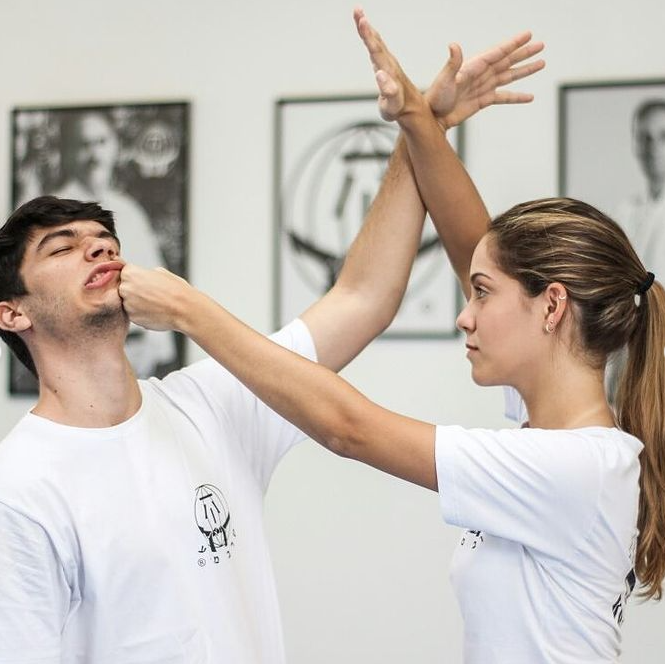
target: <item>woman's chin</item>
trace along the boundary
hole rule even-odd
[[[472,379],[476,385],[487,387],[492,386],[502,385],[505,383],[494,376],[489,375],[480,371],[478,371],[474,368],[472,371]]]

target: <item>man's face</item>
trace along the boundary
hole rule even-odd
[[[665,180],[665,108],[655,108],[650,111],[637,122],[635,133],[635,145],[636,153],[645,174],[651,184],[662,184]]]
[[[115,238],[100,223],[93,221],[74,221],[60,226],[37,229],[28,243],[20,272],[29,295],[21,297],[21,303],[32,324],[31,330],[36,341],[46,335],[57,339],[70,340],[90,332],[109,334],[119,329],[127,330],[127,321],[118,292],[120,272],[124,264],[119,257],[119,246]]]
[[[118,154],[118,140],[113,130],[103,116],[94,113],[83,116],[77,123],[77,133],[74,157],[75,166],[77,177],[91,189],[109,187]]]

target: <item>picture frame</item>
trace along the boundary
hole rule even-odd
[[[398,135],[397,124],[383,121],[379,116],[376,95],[343,95],[335,96],[281,98],[275,102],[275,168],[274,197],[275,220],[274,245],[275,274],[274,283],[274,326],[278,329],[300,314],[326,292],[336,280],[348,248],[361,226],[366,213],[377,192]],[[455,337],[458,333],[455,323],[462,301],[462,293],[429,216],[403,303],[395,319],[382,337],[404,339],[445,339]],[[448,131],[448,139],[461,159],[463,151],[463,130],[459,127]]]
[[[624,230],[646,270],[653,272],[658,280],[665,281],[665,78],[569,83],[559,87],[559,190],[561,195],[581,200],[594,206],[616,221]],[[608,364],[606,384],[610,401],[614,400],[624,357],[624,353],[617,353]]]
[[[117,232],[121,242],[121,254],[126,261],[147,267],[162,266],[186,278],[188,270],[189,225],[188,220],[189,120],[189,103],[185,101],[48,107],[17,107],[12,110],[12,209],[38,196],[50,194],[63,198],[100,202],[101,206],[114,212]],[[180,334],[144,330],[132,324],[127,335],[126,351],[137,377],[161,376],[184,365],[185,342]],[[14,356],[10,354],[9,389],[11,395],[28,395],[37,393],[37,381]]]
[[[626,81],[608,81],[564,84],[559,87],[559,190],[561,195],[582,200],[593,205],[616,220],[624,229],[633,243],[640,238],[640,223],[627,217],[626,204],[635,203],[647,193],[650,166],[645,162],[646,156],[637,143],[638,139],[638,116],[649,103],[658,102],[665,109],[665,78]],[[661,177],[665,182],[665,165]],[[657,114],[665,117],[665,110]]]

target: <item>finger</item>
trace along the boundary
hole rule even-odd
[[[522,66],[513,68],[509,71],[511,74],[511,80],[516,81],[524,78],[542,70],[545,66],[545,61],[541,59],[542,60],[535,61]]]
[[[463,56],[461,46],[456,43],[451,43],[449,46],[449,57],[441,73],[448,77],[452,80],[459,71],[463,62]]]
[[[403,106],[404,101],[401,87],[384,71],[380,70],[376,74],[376,78],[380,93],[379,102],[379,108],[382,118],[388,121],[391,121],[397,118]]]
[[[495,65],[512,53],[516,51],[529,42],[531,38],[531,32],[525,31],[518,34],[490,48],[474,57],[480,57],[490,65]]]
[[[365,15],[362,9],[357,18],[357,26],[358,32],[369,53],[375,71],[379,69],[386,69],[396,65],[392,55],[386,46],[378,31],[372,27]]]
[[[494,87],[504,86],[513,82],[527,77],[541,70],[545,67],[545,60],[538,60],[519,67],[512,68],[497,74],[495,80],[492,82]],[[487,82],[491,82],[489,78]]]
[[[534,100],[534,95],[529,93],[516,92],[512,91],[497,91],[493,96],[491,100],[484,98],[481,99],[481,104],[484,107],[493,104],[497,105],[530,103]]]
[[[400,90],[401,89],[393,79],[383,70],[379,70],[376,74],[376,80],[382,97],[389,99],[393,99],[399,96]]]
[[[544,43],[540,41],[531,43],[532,32],[526,31],[516,35],[513,37],[500,43],[475,57],[480,58],[488,65],[497,68],[507,68],[532,56],[540,52],[544,49]]]
[[[357,30],[361,38],[370,52],[371,53],[380,49],[380,38],[379,34],[371,25],[363,12],[361,15],[359,15],[356,21]]]
[[[507,56],[508,61],[510,62],[511,66],[528,59],[541,52],[544,50],[544,44],[541,40],[537,42],[531,42],[520,48],[514,51],[510,52]]]

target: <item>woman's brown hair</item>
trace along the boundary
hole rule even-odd
[[[615,407],[619,426],[642,441],[638,530],[635,570],[646,598],[661,599],[665,569],[665,290],[645,269],[625,234],[618,224],[594,207],[574,199],[554,198],[528,202],[515,206],[492,221],[489,228],[490,245],[495,259],[502,270],[519,281],[529,296],[534,297],[544,291],[550,283],[559,282],[566,288],[577,323],[578,345],[584,357],[594,368],[603,369],[611,355],[627,347],[628,358],[620,378]]]

